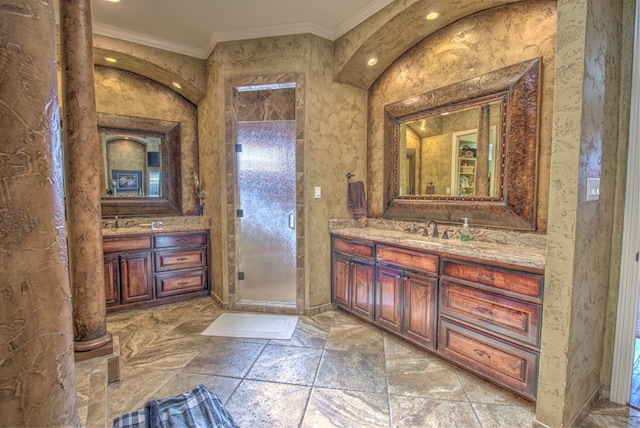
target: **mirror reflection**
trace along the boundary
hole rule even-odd
[[[161,161],[161,138],[140,135],[102,132],[101,136],[104,158],[104,180],[105,184],[103,196],[112,197],[126,197],[137,196],[162,197],[161,178],[162,174]]]
[[[502,177],[504,173],[504,140],[500,138],[503,116],[503,99],[499,98],[470,106],[433,112],[413,114],[408,118],[401,118],[398,122],[398,196],[451,197],[473,198],[478,197],[502,197]]]

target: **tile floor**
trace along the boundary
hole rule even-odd
[[[450,427],[530,427],[535,413],[534,405],[486,382],[339,310],[312,316],[301,316],[291,340],[255,340],[211,337],[199,335],[222,311],[209,297],[153,308],[109,314],[108,329],[120,342],[122,381],[106,386],[106,365],[97,359],[77,364],[79,414],[83,426],[110,427],[114,417],[143,407],[146,401],[177,395],[202,382],[216,393],[241,427]],[[583,427],[615,427],[640,426],[640,412],[602,400],[583,423]]]

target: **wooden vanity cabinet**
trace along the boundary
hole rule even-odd
[[[372,243],[363,242],[338,238],[332,238],[332,300],[339,306],[359,316],[369,320],[374,320],[374,248]]]
[[[203,232],[177,234],[173,233],[130,235],[124,236],[105,236],[103,240],[105,287],[107,311],[112,311],[184,299],[204,295],[208,292],[208,232]]]
[[[376,301],[375,322],[382,327],[402,335],[409,340],[425,347],[435,349],[436,345],[438,269],[438,255],[396,247],[378,244],[376,250],[377,273],[376,278]]]
[[[543,277],[542,272],[528,272],[459,260],[443,259],[439,306],[440,318],[438,351],[444,356],[529,398],[535,399],[537,380],[542,312],[542,291]]]
[[[542,312],[543,283],[544,269],[513,266],[508,264],[456,256],[443,252],[430,252],[378,242],[363,242],[332,234],[332,301],[340,307],[360,316],[449,361],[531,400],[536,400]]]
[[[153,299],[152,276],[151,240],[150,236],[130,236],[122,237],[107,237],[103,239],[105,286],[107,308],[145,301]]]
[[[156,296],[159,298],[200,291],[207,289],[207,236],[203,233],[197,234],[159,235],[154,236],[155,258],[155,272]]]

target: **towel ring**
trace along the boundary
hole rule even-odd
[[[346,176],[349,183],[351,179],[351,178],[355,176],[355,174],[353,174],[349,172],[349,173],[346,174]]]

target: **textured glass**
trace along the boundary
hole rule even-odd
[[[240,301],[295,303],[296,297],[296,230],[296,191],[295,150],[296,146],[295,121],[266,121],[262,122],[237,122],[238,142],[242,147],[241,152],[237,153],[238,165],[239,208],[244,212],[239,221],[239,270],[244,273],[244,280],[239,281],[239,297]]]

